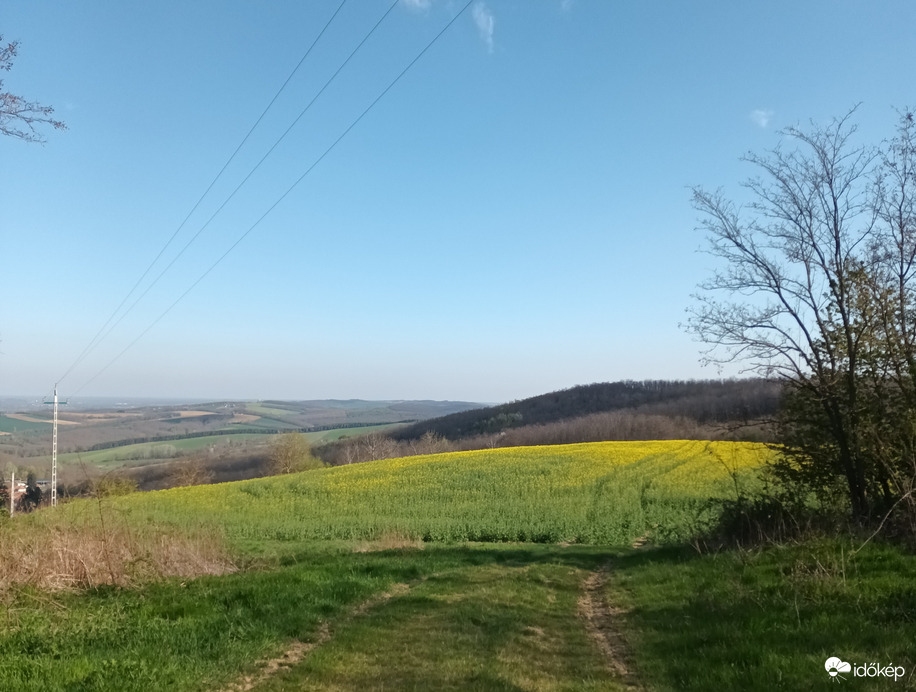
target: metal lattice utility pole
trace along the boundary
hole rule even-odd
[[[57,384],[55,384],[53,392],[53,400],[44,402],[46,404],[53,404],[53,419],[52,442],[52,463],[51,486],[51,506],[54,507],[57,503],[57,461],[58,439],[58,415],[59,401],[58,397]]]

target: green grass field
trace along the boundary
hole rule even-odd
[[[43,431],[47,431],[51,429],[52,425],[51,421],[46,422],[38,422],[24,421],[6,416],[0,414],[0,432],[11,433],[19,432],[19,433],[38,430]]]
[[[278,418],[281,420],[288,419],[297,413],[296,408],[280,408],[258,403],[246,403],[245,408],[246,412],[266,418]]]
[[[641,676],[652,690],[789,690],[834,689],[823,663],[835,655],[850,663],[902,667],[906,674],[898,679],[844,676],[850,690],[916,690],[916,556],[892,545],[870,544],[856,554],[863,541],[846,539],[815,540],[751,551],[730,551],[704,557],[684,548],[629,553],[613,559],[608,594],[625,612],[624,622],[638,659]]]
[[[352,427],[335,428],[304,433],[307,440],[310,445],[315,446],[325,442],[335,441],[347,437],[352,437],[374,433],[384,433],[397,426],[389,424],[383,424],[379,425],[367,425]]]
[[[269,417],[263,417],[249,422],[239,423],[232,423],[231,428],[258,428],[276,430],[284,430],[297,429],[301,426],[292,422]]]
[[[48,592],[0,577],[0,689],[33,690],[513,690],[710,690],[822,689],[831,684],[823,662],[834,654],[849,662],[903,665],[908,676],[894,683],[876,679],[849,679],[856,689],[915,689],[916,559],[898,548],[874,542],[852,555],[859,543],[834,538],[783,547],[699,555],[681,542],[714,511],[709,498],[734,496],[735,486],[749,487],[769,452],[757,444],[674,442],[592,444],[492,450],[396,459],[250,481],[76,502],[0,525],[0,553],[15,554],[18,540],[66,535],[51,553],[75,542],[63,531],[92,526],[97,535],[118,534],[137,542],[152,529],[173,537],[203,531],[214,543],[222,534],[239,570],[222,576],[138,578],[125,585]],[[141,551],[119,557],[105,541],[95,552],[103,572],[119,559],[131,574],[153,559]],[[637,549],[630,542],[648,538],[649,544]]]

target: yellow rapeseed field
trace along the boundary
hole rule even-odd
[[[131,495],[111,500],[113,508],[131,522],[172,524],[181,527],[216,526],[232,540],[370,539],[394,532],[415,539],[449,541],[564,541],[594,543],[626,543],[644,535],[658,542],[683,538],[714,512],[709,499],[734,496],[736,485],[754,483],[754,470],[761,467],[772,453],[766,446],[750,443],[687,441],[639,441],[508,448],[407,457],[255,480]]]

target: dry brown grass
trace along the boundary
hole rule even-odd
[[[182,410],[173,412],[166,418],[190,418],[216,415],[213,411],[195,410]]]
[[[37,522],[14,520],[0,525],[0,553],[5,557],[0,563],[0,595],[15,586],[31,586],[46,590],[66,590],[90,588],[105,585],[128,587],[167,577],[189,578],[209,574],[224,574],[236,570],[220,538],[212,534],[191,536],[157,531],[136,532],[124,526],[110,527],[99,524],[67,527],[46,525]]]
[[[414,537],[402,532],[394,531],[386,531],[374,540],[360,541],[354,547],[352,551],[358,553],[375,552],[389,550],[417,549],[422,550],[425,546],[424,542],[420,539]]]

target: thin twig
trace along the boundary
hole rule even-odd
[[[901,496],[894,504],[893,504],[879,524],[877,528],[859,547],[851,552],[849,556],[854,556],[863,548],[880,532],[888,518],[900,502],[913,495],[913,489]]]

